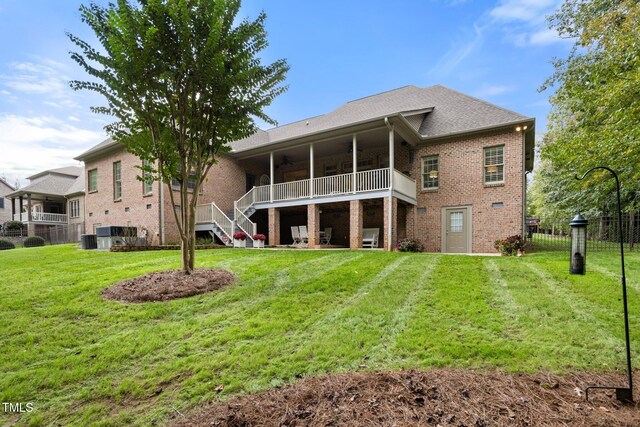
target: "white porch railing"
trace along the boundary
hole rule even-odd
[[[251,196],[254,203],[268,203],[272,201],[280,201],[302,199],[307,199],[313,197],[322,197],[338,195],[353,194],[374,191],[386,190],[390,188],[392,178],[394,190],[411,198],[416,199],[416,182],[395,169],[392,175],[389,168],[378,169],[358,172],[355,175],[355,187],[352,173],[324,177],[314,178],[313,194],[310,194],[309,179],[298,181],[273,184],[273,199],[271,199],[271,189],[269,185],[254,187]]]
[[[314,178],[314,196],[325,196],[352,193],[353,174],[342,174],[340,175],[330,176],[326,177]]]
[[[67,215],[65,214],[50,213],[44,212],[33,212],[31,215],[31,222],[41,222],[61,224],[67,224]],[[13,221],[27,222],[29,221],[28,217],[28,213],[24,213],[20,214],[13,214]]]
[[[283,183],[273,184],[273,200],[276,201],[292,200],[304,198],[309,198],[309,179],[303,180]]]
[[[254,204],[254,199],[256,186],[254,188],[250,190],[241,198],[237,201],[235,203],[235,208],[240,210],[240,211],[244,213],[248,208]]]
[[[400,193],[415,199],[417,192],[416,185],[416,181],[410,178],[395,169],[393,172],[393,186],[394,190]]]
[[[232,221],[219,209],[215,203],[196,206],[196,223],[214,223],[222,230],[229,239],[232,239],[234,226]]]

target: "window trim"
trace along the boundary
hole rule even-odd
[[[153,194],[153,188],[154,180],[148,181],[149,178],[152,178],[152,174],[144,169],[146,167],[151,163],[143,159],[142,166],[143,166],[142,175],[142,190],[143,196],[149,196]]]
[[[97,167],[87,171],[87,173],[88,193],[94,193],[98,192],[98,171]],[[93,190],[92,188],[92,182],[91,177],[93,172],[94,173],[95,179],[95,186]]]
[[[440,177],[439,170],[439,154],[424,156],[421,159],[421,189],[424,191],[431,191],[439,189],[439,181]],[[428,170],[428,171],[425,170],[425,166],[428,160],[435,159],[436,163],[436,167]],[[428,176],[426,181],[425,176],[434,169],[439,175],[435,178],[430,178]],[[429,187],[425,185],[430,181],[427,180],[432,180],[431,182],[435,181],[435,185]]]
[[[114,201],[120,201],[122,198],[122,163],[119,159],[118,161],[113,162],[113,197]]]
[[[505,179],[504,174],[504,152],[505,144],[490,146],[483,148],[483,183],[490,186],[504,184]],[[487,159],[487,154],[491,149],[501,148],[501,163],[494,163],[488,164]],[[500,167],[502,167],[500,179],[498,180],[487,180],[488,174],[498,174],[500,170]],[[488,168],[493,166],[497,167],[496,172],[488,172]]]
[[[73,199],[69,201],[69,217],[72,218],[79,218],[80,216],[80,199]]]

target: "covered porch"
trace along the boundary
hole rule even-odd
[[[12,219],[27,224],[59,225],[68,223],[67,206],[67,201],[65,197],[27,192],[19,190],[10,195],[12,212]]]

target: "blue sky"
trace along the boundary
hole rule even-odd
[[[334,1],[244,0],[241,17],[256,17],[260,10],[266,10],[270,45],[263,55],[266,62],[285,57],[291,66],[287,81],[290,89],[267,109],[271,117],[283,124],[325,113],[350,100],[407,85],[427,86],[441,84],[535,118],[538,138],[545,130],[549,93],[538,93],[538,88],[553,71],[550,61],[554,57],[566,57],[572,44],[547,29],[545,18],[559,6],[559,0],[507,0],[485,1],[463,0]],[[0,90],[0,174],[12,184],[18,178],[24,186],[27,176],[49,168],[77,164],[72,158],[107,137],[102,128],[110,119],[90,113],[89,106],[101,104],[101,99],[92,93],[75,92],[68,87],[68,80],[87,77],[67,53],[74,48],[65,35],[66,30],[87,40],[94,40],[87,27],[81,22],[78,8],[82,1],[20,0],[0,0]]]

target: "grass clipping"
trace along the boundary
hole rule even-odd
[[[161,301],[165,301],[197,295],[217,290],[231,284],[235,281],[235,277],[231,272],[220,269],[196,269],[190,276],[179,270],[173,270],[150,273],[139,277],[123,281],[103,291],[102,295],[105,299],[123,302],[137,303]]]

